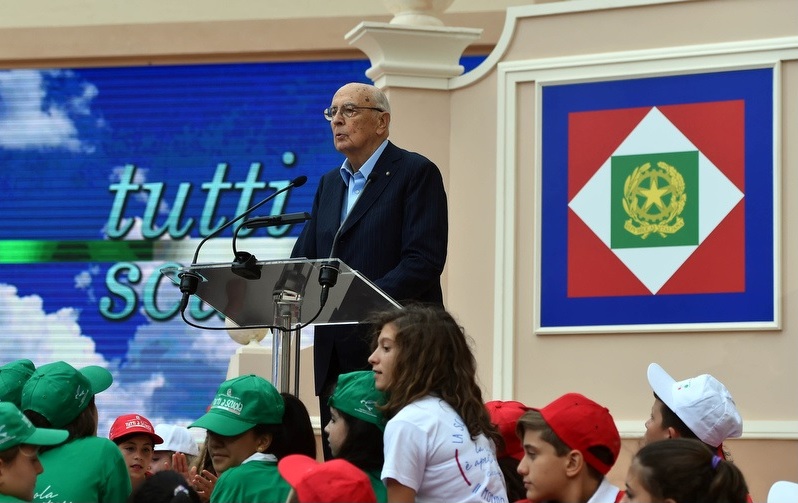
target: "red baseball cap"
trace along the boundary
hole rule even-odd
[[[349,462],[339,458],[320,463],[311,457],[299,454],[286,456],[278,462],[278,469],[281,476],[292,486],[301,502],[332,503],[376,503],[376,496],[367,474]]]
[[[524,450],[521,441],[516,432],[516,425],[519,418],[530,408],[518,401],[502,401],[497,400],[486,402],[485,405],[489,413],[492,422],[497,426],[505,444],[505,449],[497,453],[497,459],[508,456],[520,461],[524,455]]]
[[[162,444],[163,440],[160,436],[156,434],[153,426],[147,418],[138,414],[128,414],[117,417],[110,429],[109,435],[109,439],[113,441],[122,437],[133,434],[145,434],[150,436],[153,440],[153,444]]]
[[[555,400],[541,409],[532,409],[538,411],[549,426],[564,443],[572,449],[580,451],[588,464],[606,476],[619,456],[621,444],[620,436],[614,421],[607,408],[602,406],[580,394],[574,393],[568,393]],[[608,448],[614,457],[612,463],[607,464],[599,459],[590,452],[588,448],[602,446]]]

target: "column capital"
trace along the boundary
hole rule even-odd
[[[406,87],[432,89],[447,89],[450,79],[463,73],[464,67],[458,63],[466,47],[481,36],[483,29],[439,26],[425,26],[370,22],[362,22],[344,36],[348,43],[364,52],[370,59],[372,65],[365,73],[379,88],[392,87]]]

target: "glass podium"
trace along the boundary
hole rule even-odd
[[[273,334],[272,351],[272,383],[280,392],[288,392],[293,353],[294,394],[298,396],[299,376],[299,327],[309,324],[346,323],[363,322],[374,312],[402,308],[399,304],[364,276],[337,259],[288,259],[284,260],[254,262],[245,268],[237,262],[198,264],[186,267],[164,267],[160,271],[175,284],[179,286],[184,275],[192,275],[199,279],[195,295],[242,328],[271,325]],[[339,271],[335,285],[329,288],[328,297],[320,312],[322,288],[318,281],[320,270],[332,262],[337,262]]]

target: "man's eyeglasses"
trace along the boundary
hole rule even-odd
[[[347,118],[351,118],[355,116],[358,112],[358,110],[366,109],[379,111],[380,112],[384,112],[382,108],[362,106],[349,105],[345,105],[342,107],[335,107],[335,106],[326,108],[323,112],[325,117],[328,121],[332,121],[339,111]]]

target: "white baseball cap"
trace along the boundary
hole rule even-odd
[[[675,381],[662,367],[655,363],[651,363],[648,368],[647,375],[650,386],[663,403],[669,407],[701,441],[714,447],[718,447],[728,438],[736,438],[742,436],[742,419],[730,393],[724,385],[711,375],[705,374],[679,381]]]
[[[188,455],[197,456],[199,452],[197,443],[188,429],[180,426],[169,424],[158,424],[155,428],[155,432],[163,439],[163,443],[154,445],[154,451],[167,451],[180,452]]]

